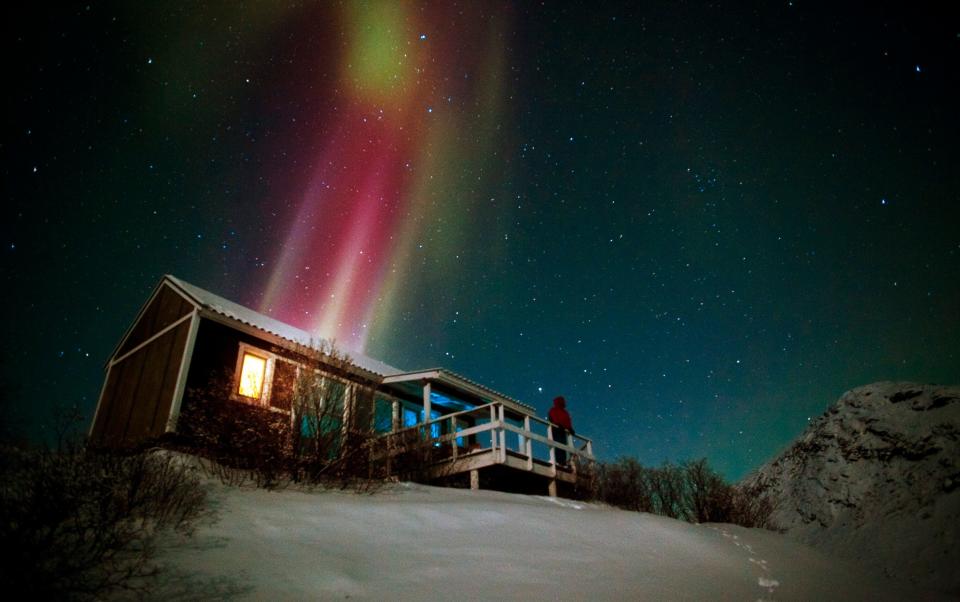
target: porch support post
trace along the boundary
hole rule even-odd
[[[431,391],[432,387],[430,381],[424,381],[423,388],[423,396],[424,418],[424,422],[430,421],[431,407]]]
[[[548,493],[549,497],[557,498],[557,483],[556,479],[550,479],[548,486]]]
[[[472,469],[470,472],[470,490],[479,490],[479,471],[476,469]]]
[[[451,443],[451,447],[452,459],[456,460],[458,456],[458,446],[456,434],[457,432],[457,422],[456,417],[450,417],[450,429],[449,431],[452,436]]]
[[[392,400],[392,417],[391,432],[397,432],[400,428],[400,402],[397,400]]]
[[[425,423],[431,420],[431,392],[432,388],[430,382],[424,379],[423,384],[423,399],[424,417],[422,423]],[[432,438],[431,427],[426,427],[423,436],[428,440]]]

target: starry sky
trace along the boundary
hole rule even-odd
[[[577,431],[594,438],[601,458],[630,454],[649,464],[703,457],[732,480],[772,457],[845,390],[880,379],[960,383],[960,126],[960,23],[943,9],[901,2],[843,6],[834,3],[298,2],[90,3],[16,10],[5,42],[6,108],[2,139],[3,209],[0,273],[3,297],[0,385],[8,422],[42,437],[60,408],[74,406],[91,418],[110,352],[164,272],[405,369],[443,366],[547,411],[554,395],[565,394]]]

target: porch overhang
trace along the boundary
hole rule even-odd
[[[457,374],[441,368],[429,369],[390,375],[383,378],[382,385],[388,387],[395,387],[411,395],[419,396],[426,386],[436,384],[455,393],[458,393],[476,401],[478,406],[490,403],[500,403],[513,411],[522,415],[536,416],[536,412],[533,407]]]

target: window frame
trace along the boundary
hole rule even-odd
[[[272,391],[274,368],[277,356],[270,352],[244,342],[239,343],[230,398],[234,400],[256,406],[270,408],[270,398]],[[243,364],[243,360],[246,355],[251,355],[265,360],[264,379],[260,397],[256,398],[243,395],[239,393]]]

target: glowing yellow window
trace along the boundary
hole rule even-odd
[[[267,360],[261,357],[248,353],[244,353],[241,369],[238,393],[246,397],[260,399],[263,389]]]

